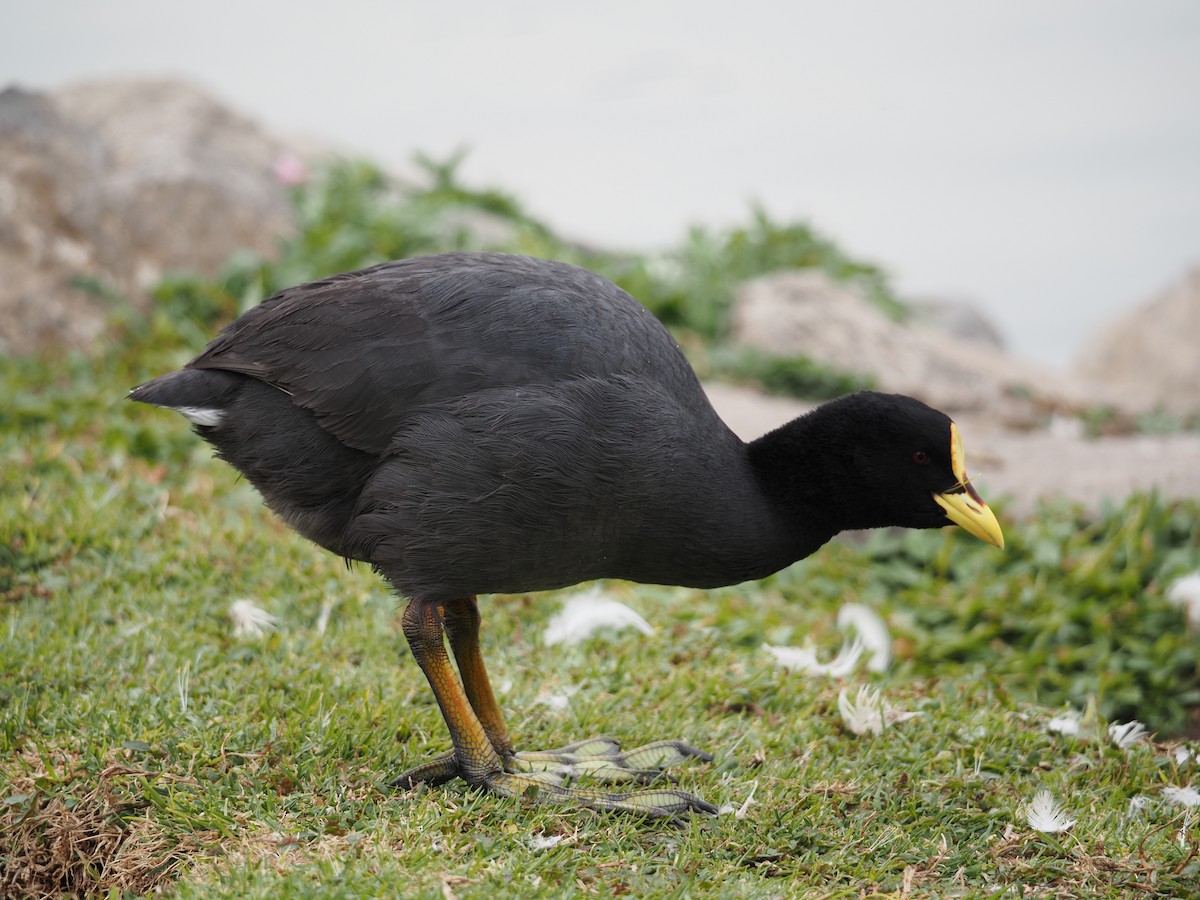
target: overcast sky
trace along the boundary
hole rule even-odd
[[[57,0],[6,4],[0,22],[0,83],[39,88],[116,75],[183,75],[283,133],[318,136],[400,166],[418,149],[442,156],[463,145],[473,148],[463,171],[472,182],[505,188],[569,236],[620,247],[650,249],[676,242],[690,222],[718,226],[744,220],[748,201],[758,199],[778,218],[807,218],[854,253],[884,265],[904,293],[969,298],[985,308],[1018,352],[1062,366],[1097,322],[1142,300],[1200,261],[1200,3],[1193,0],[1005,0],[849,0],[822,2],[524,2],[463,0],[453,3],[218,0],[186,5],[152,0]]]

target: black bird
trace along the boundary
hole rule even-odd
[[[688,757],[711,758],[681,741],[660,741],[622,754],[615,742],[597,739],[542,753],[517,753],[490,687],[479,646],[478,594],[548,590],[600,578],[708,588],[764,577],[810,554],[841,530],[894,526],[937,528],[953,522],[1000,548],[1004,541],[996,518],[967,480],[959,432],[950,418],[909,397],[863,392],[832,401],[747,445],[722,423],[675,341],[650,312],[617,286],[584,269],[561,263],[501,254],[454,253],[391,262],[280,291],[237,319],[185,367],[139,386],[130,399],[175,409],[260,491],[269,506],[296,531],[344,558],[370,563],[407,600],[402,631],[440,706],[454,749],[397,777],[394,785],[438,784],[456,777],[493,792],[661,816],[716,809],[683,790],[611,792],[565,786],[566,779],[585,771],[609,780],[647,780]],[[458,664],[456,678],[443,638]]]

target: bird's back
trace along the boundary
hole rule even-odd
[[[572,265],[518,256],[463,253],[430,256],[392,262],[281,291],[231,324],[189,367],[243,373],[289,393],[295,404],[311,411],[324,428],[348,446],[371,453],[385,453],[403,422],[431,406],[498,387],[546,386],[577,379],[623,376],[654,384],[686,404],[707,403],[694,373],[669,333],[640,303],[605,279]]]

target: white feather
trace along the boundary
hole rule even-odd
[[[219,425],[224,417],[224,410],[212,408],[190,407],[171,407],[197,425],[212,427]]]
[[[1051,732],[1062,734],[1069,737],[1074,737],[1080,735],[1082,714],[1074,710],[1069,709],[1059,715],[1052,718],[1046,723],[1046,729]]]
[[[1166,593],[1167,599],[1185,610],[1189,625],[1193,628],[1200,629],[1200,570],[1173,581]]]
[[[276,628],[278,624],[277,618],[248,600],[243,599],[232,602],[228,614],[234,625],[234,636],[241,637],[259,638],[264,636],[266,632]]]
[[[578,644],[602,629],[620,630],[632,626],[645,635],[653,635],[653,629],[645,619],[631,608],[607,596],[597,587],[593,587],[566,599],[561,610],[550,620],[544,634],[545,645],[562,644]]]
[[[1191,787],[1181,787],[1167,786],[1162,788],[1162,792],[1165,799],[1171,803],[1187,807],[1195,807],[1200,806],[1200,792]]]
[[[1149,733],[1143,724],[1134,720],[1123,724],[1114,722],[1109,725],[1108,732],[1111,739],[1118,748],[1126,750],[1147,738]]]
[[[839,609],[837,623],[839,628],[853,627],[856,631],[870,657],[867,667],[869,671],[880,673],[887,671],[891,661],[891,638],[887,625],[879,614],[871,608],[861,603],[846,603]]]
[[[1136,816],[1146,812],[1152,802],[1152,798],[1144,795],[1136,795],[1130,798],[1126,814],[1130,817]]]
[[[1070,818],[1063,807],[1059,804],[1048,790],[1040,790],[1025,807],[1025,817],[1030,827],[1042,833],[1055,833],[1068,830],[1076,823],[1076,819]]]
[[[809,675],[823,675],[841,679],[852,672],[864,650],[864,645],[860,637],[856,635],[852,641],[844,642],[835,658],[828,663],[821,663],[818,657],[816,648],[809,639],[803,647],[788,647],[776,646],[764,643],[763,648],[774,657],[777,663],[786,669]]]
[[[848,730],[857,735],[880,734],[889,726],[901,723],[921,713],[902,710],[894,707],[883,698],[879,691],[868,685],[862,685],[852,697],[844,687],[840,692],[838,698],[839,711]]]

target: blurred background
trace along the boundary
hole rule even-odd
[[[406,173],[417,150],[439,160],[468,147],[458,173],[465,181],[511,192],[528,212],[577,242],[645,253],[680,241],[692,223],[715,229],[745,221],[752,201],[780,220],[809,222],[855,256],[880,265],[901,296],[964,299],[980,306],[1014,351],[1052,368],[1066,369],[1089,330],[1179,278],[1200,254],[1200,7],[1188,0],[958,3],[948,0],[720,4],[615,0],[600,7],[546,2],[433,4],[370,2],[341,5],[275,0],[168,5],[150,0],[64,0],[51,4],[8,4],[0,34],[0,83],[39,92],[115,77],[182,77],[299,146],[336,148]]]

